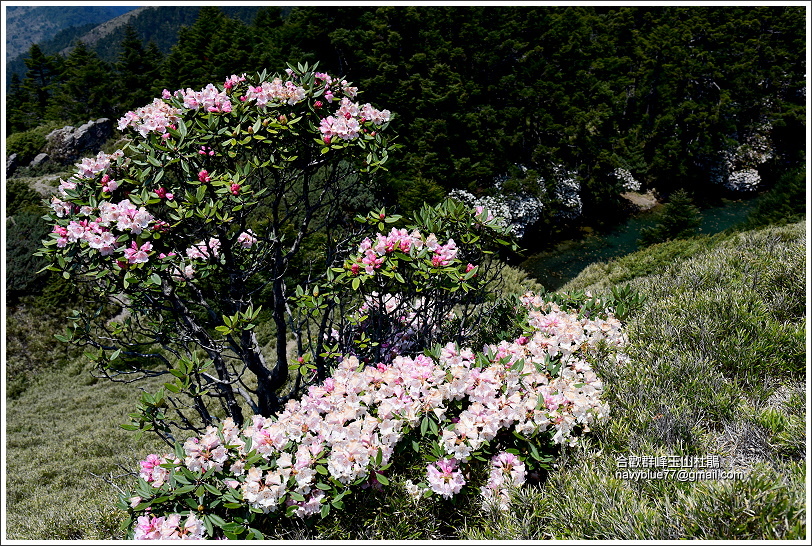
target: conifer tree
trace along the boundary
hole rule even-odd
[[[153,42],[145,48],[134,27],[128,24],[125,30],[125,35],[121,43],[121,52],[115,65],[116,73],[116,106],[122,112],[142,106],[152,101],[154,97],[159,95],[162,88],[160,78],[162,55]]]
[[[22,81],[17,73],[13,73],[10,80],[9,90],[6,99],[6,135],[25,130],[29,126],[28,117],[25,112],[24,107],[25,103],[28,102],[26,92],[22,85]]]
[[[669,202],[664,206],[658,217],[658,222],[655,226],[646,228],[641,231],[641,236],[637,243],[641,246],[648,246],[669,240],[687,238],[696,234],[701,221],[701,215],[699,209],[694,205],[691,197],[685,190],[679,189],[673,193]]]
[[[26,128],[36,127],[40,121],[44,119],[49,101],[54,91],[54,87],[58,80],[59,61],[58,57],[45,55],[37,43],[30,47],[28,56],[24,61],[27,68],[26,75],[22,83],[22,90],[26,99],[24,103],[20,106],[26,121]]]
[[[72,122],[81,123],[96,118],[113,116],[113,82],[110,69],[99,57],[80,40],[65,60],[62,75],[62,81],[57,92],[49,103],[49,111],[52,117],[59,115]]]

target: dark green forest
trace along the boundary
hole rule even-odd
[[[163,7],[144,11],[137,28],[125,27],[101,48],[77,44],[67,56],[46,53],[36,44],[29,49],[24,77],[12,76],[6,107],[7,133],[21,133],[49,123],[79,124],[100,117],[116,118],[149,102],[164,89],[197,88],[241,72],[282,71],[288,62],[319,62],[320,69],[342,75],[363,90],[362,100],[393,111],[401,149],[392,160],[380,191],[385,204],[410,211],[426,200],[434,203],[453,190],[463,190],[476,198],[513,196],[534,203],[529,231],[537,240],[578,221],[592,226],[615,221],[625,213],[619,194],[628,189],[655,190],[662,196],[682,188],[704,204],[731,192],[746,173],[758,173],[762,189],[802,160],[805,144],[805,11],[798,6],[620,7],[322,7],[270,8],[229,12],[217,7],[191,8]],[[169,29],[169,21],[185,22],[176,35]]]

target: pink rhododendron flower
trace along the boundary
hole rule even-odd
[[[132,241],[130,248],[124,248],[124,254],[129,264],[138,263],[146,263],[149,259],[148,252],[152,250],[152,244],[148,241],[139,247],[135,241]]]
[[[257,242],[257,238],[256,238],[251,230],[246,231],[241,233],[238,237],[237,241],[241,246],[243,248],[249,249]]]
[[[446,498],[456,495],[465,483],[462,473],[456,469],[456,461],[453,459],[443,459],[427,466],[427,479],[430,489]]]

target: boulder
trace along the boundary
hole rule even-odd
[[[20,166],[18,156],[15,152],[7,157],[6,168],[6,177],[11,178],[18,167]]]
[[[28,167],[36,167],[46,162],[50,159],[48,154],[44,153],[39,153],[31,162]]]
[[[63,164],[71,164],[89,155],[95,155],[112,135],[114,130],[112,121],[107,118],[101,118],[96,120],[92,120],[78,127],[68,126],[53,131],[46,136],[47,143],[44,149],[49,156],[51,160]]]

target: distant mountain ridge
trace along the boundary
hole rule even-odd
[[[26,53],[32,44],[41,42],[51,38],[60,31],[68,28],[90,24],[97,24],[105,22],[134,10],[136,6],[104,6],[100,7],[86,6],[7,6],[6,11],[6,27],[4,31],[6,43],[6,62]]]
[[[6,74],[6,90],[14,73],[23,79],[27,70],[24,61],[32,44],[37,42],[44,54],[67,56],[76,42],[81,41],[97,53],[102,60],[112,63],[116,61],[126,25],[132,25],[145,45],[152,40],[165,55],[177,41],[178,32],[182,26],[191,26],[197,18],[201,6],[181,5],[175,6],[118,7],[116,12],[107,12],[107,17],[102,19],[102,13],[87,12],[100,20],[93,21],[93,17],[78,19],[79,23],[46,33],[38,33],[44,38],[15,48],[17,55],[7,55]],[[42,15],[31,10],[43,10],[47,7],[25,7],[26,11],[8,13],[9,41],[14,29],[20,29],[27,21],[36,26]],[[224,5],[219,8],[228,16],[250,23],[260,6],[232,6]],[[64,13],[63,17],[76,22],[75,14]],[[59,10],[72,10],[80,8],[55,8]],[[25,36],[24,32],[20,31],[18,36]],[[91,10],[104,8],[85,8]],[[23,38],[16,40],[22,43]]]
[[[150,8],[146,7],[140,7],[118,16],[108,21],[101,23],[88,32],[79,37],[77,41],[84,42],[86,46],[93,47],[101,40],[108,36],[118,28],[123,27],[145,10]],[[72,47],[68,46],[59,51],[61,55],[68,55]]]

